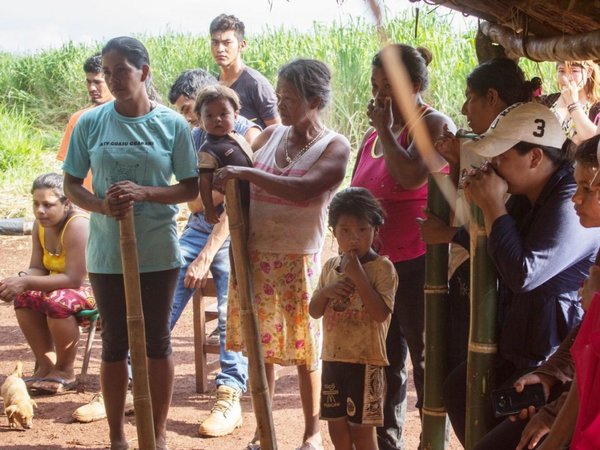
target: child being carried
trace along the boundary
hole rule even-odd
[[[234,131],[234,126],[240,107],[240,101],[236,92],[224,85],[210,85],[199,91],[194,107],[195,112],[200,119],[202,126],[207,133],[207,138],[204,144],[198,149],[198,161],[200,184],[200,193],[204,209],[205,218],[208,223],[217,224],[223,210],[219,211],[213,201],[212,193],[213,189],[213,174],[219,168],[230,165],[252,167],[251,148],[244,138]],[[249,189],[248,182],[240,182],[240,191],[243,207],[247,209],[249,201]]]

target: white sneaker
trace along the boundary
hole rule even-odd
[[[90,402],[76,409],[72,414],[73,419],[79,422],[88,423],[106,418],[106,414],[103,396],[101,392],[94,395],[94,396]],[[130,414],[134,412],[133,397],[130,391],[128,390],[126,395],[125,404],[125,414]]]
[[[209,416],[200,424],[198,432],[200,436],[211,437],[217,437],[227,435],[231,433],[237,428],[242,426],[243,420],[241,412],[240,398],[242,393],[240,389],[232,388],[224,385],[220,385],[217,390],[217,398]]]

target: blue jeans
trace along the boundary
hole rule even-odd
[[[216,377],[216,386],[225,385],[229,387],[241,389],[244,393],[247,389],[248,367],[247,359],[240,353],[225,350],[226,336],[227,304],[227,297],[230,267],[229,252],[230,239],[227,239],[214,257],[210,269],[216,287],[218,308],[218,326],[220,337],[220,365],[221,371]],[[184,280],[188,267],[195,259],[206,244],[211,228],[204,220],[200,230],[186,227],[179,240],[180,248],[185,263],[181,266],[177,283],[171,316],[170,328],[172,330],[195,290],[184,286]]]

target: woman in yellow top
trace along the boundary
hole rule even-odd
[[[36,361],[36,371],[27,381],[28,387],[42,393],[53,394],[72,387],[75,383],[74,365],[79,337],[79,325],[75,316],[78,311],[95,308],[92,291],[86,281],[85,249],[88,235],[88,217],[72,205],[65,195],[63,189],[63,177],[55,172],[39,176],[33,183],[32,191],[35,220],[32,233],[32,253],[28,271],[0,281],[0,298],[6,301],[13,301],[18,322],[34,354]]]

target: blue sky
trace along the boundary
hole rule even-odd
[[[259,33],[267,27],[283,26],[303,30],[309,29],[314,21],[326,23],[347,21],[350,17],[361,17],[372,21],[370,10],[365,0],[344,0],[341,5],[335,0],[137,0],[24,0],[6,1],[2,1],[2,12],[0,16],[0,51],[24,53],[51,47],[57,47],[69,41],[80,42],[104,41],[111,37],[137,33],[158,34],[170,30],[206,35],[210,21],[220,13],[234,14],[246,23],[247,34]],[[416,6],[407,0],[380,0],[390,15]],[[464,28],[465,20],[456,13],[456,25]]]

